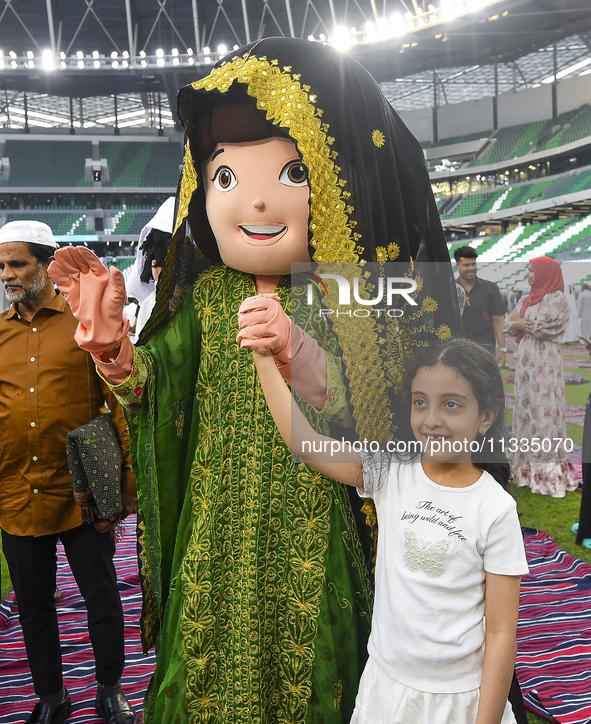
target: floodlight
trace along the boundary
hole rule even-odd
[[[407,31],[406,25],[403,16],[399,13],[394,13],[391,18],[391,24],[392,32],[395,37],[399,37],[405,34]]]
[[[188,56],[192,56],[193,54],[193,49],[191,48],[187,48],[187,54]]]
[[[117,59],[118,57],[118,53],[117,51],[113,51],[112,53],[111,51],[111,58],[113,59]]]
[[[62,52],[59,53],[59,56],[61,60],[66,60],[66,53],[62,51]]]
[[[17,57],[17,55],[14,51],[10,51],[9,54],[10,57],[14,59],[18,58]]]
[[[121,66],[125,69],[127,69],[129,65],[128,60],[123,60]]]
[[[156,51],[156,55],[158,58],[162,58],[164,56],[164,52],[163,49],[159,48]]]
[[[51,50],[47,49],[42,51],[42,67],[46,70],[53,70],[55,66],[53,54]]]
[[[355,35],[357,34],[357,30],[356,27],[351,27],[350,30],[351,35]]]
[[[345,50],[350,47],[351,41],[350,34],[345,27],[341,26],[336,26],[334,32],[331,44],[336,48],[341,50]]]
[[[96,50],[92,52],[92,58],[96,60],[97,60],[100,58],[100,54],[98,50]]]
[[[94,60],[93,62],[93,66],[95,69],[99,69],[101,65],[100,62],[100,60]]]
[[[203,49],[203,53],[206,55],[209,55],[211,51],[210,50],[209,46],[205,46]]]
[[[326,36],[322,33],[318,35],[321,42],[325,42],[326,40]]]
[[[146,60],[144,59],[143,58],[140,62],[140,65],[145,68],[148,64]]]
[[[63,69],[67,69],[67,64],[65,60],[62,60],[60,63],[61,68]]]
[[[84,60],[78,60],[77,63],[77,65],[79,69],[83,69],[85,67],[85,63]]]
[[[178,56],[179,54],[179,52],[177,48],[173,48],[171,52],[172,56]]]
[[[174,66],[178,66],[180,62],[178,57],[173,57],[173,64]]]
[[[228,52],[227,50],[227,46],[224,44],[219,44],[217,50],[218,54],[223,55],[224,55]]]
[[[211,64],[211,57],[209,56],[205,56],[204,58],[204,62],[207,64]]]
[[[140,57],[142,58],[146,58],[146,52],[143,50],[141,50],[139,54]]]
[[[17,68],[18,66],[17,62],[14,60],[12,60],[10,64],[12,68]]]
[[[27,51],[27,53],[26,54],[29,59],[34,59],[34,53],[31,51]]]
[[[128,59],[129,57],[129,52],[126,50],[124,50],[122,54],[122,55],[124,59]]]
[[[435,6],[433,4],[429,4],[428,7],[428,8],[431,12],[435,12],[436,10]]]
[[[233,45],[233,49],[234,51],[239,49],[239,46],[237,45]]]
[[[314,35],[309,35],[308,38],[309,41],[312,42],[315,40]]]
[[[194,65],[194,61],[195,62],[193,57],[192,56],[188,58],[188,64],[193,65]]]
[[[119,62],[117,60],[113,60],[112,63],[112,67],[116,69],[117,68],[119,67]]]
[[[159,67],[163,67],[165,64],[164,58],[160,57],[158,57],[157,60],[157,64]]]
[[[26,64],[28,68],[32,69],[35,68],[35,64],[33,60],[31,60]]]
[[[83,60],[84,58],[84,53],[81,51],[77,51],[76,56],[78,60]]]

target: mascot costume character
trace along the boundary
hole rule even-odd
[[[352,425],[357,437],[388,441],[396,430],[391,401],[411,346],[451,335],[457,315],[449,257],[420,146],[389,105],[372,77],[352,58],[327,46],[294,39],[271,38],[247,46],[222,59],[206,77],[179,91],[178,114],[187,134],[174,233],[158,284],[155,308],[135,348],[130,344],[121,312],[125,299],[123,279],[114,267],[108,272],[86,248],[59,249],[50,271],[80,323],[75,337],[82,348],[93,353],[98,368],[126,408],[138,476],[145,646],[157,646],[157,666],[144,706],[145,722],[233,724],[348,723],[365,659],[373,594],[358,523],[347,489],[300,463],[293,463],[266,405],[249,347],[271,349],[287,381],[297,374],[292,362],[298,355],[315,361],[300,387],[310,419],[322,430],[330,424]],[[414,260],[435,262],[444,292],[436,300],[428,283],[417,285],[414,321],[411,326],[368,318],[334,323],[310,315],[302,330],[287,315],[302,299],[291,293],[291,264],[304,261],[318,274],[333,263],[406,262],[412,268]],[[362,330],[366,340],[360,353],[357,343]]]

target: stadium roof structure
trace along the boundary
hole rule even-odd
[[[432,0],[438,7],[425,0],[85,0],[6,0],[0,14],[0,89],[78,97],[136,92],[171,91],[207,73],[209,65],[227,51],[262,37],[276,35],[310,38],[345,48],[382,83],[428,70],[510,62],[538,48],[591,29],[591,5],[588,0]]]

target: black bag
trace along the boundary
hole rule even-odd
[[[122,500],[121,489],[123,462],[123,456],[117,430],[109,412],[98,416],[86,424],[68,433],[66,440],[67,461],[75,499],[81,507],[84,522],[93,523],[101,519],[115,521],[122,513]]]

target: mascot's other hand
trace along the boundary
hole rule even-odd
[[[241,329],[237,337],[237,341],[242,348],[250,348],[261,354],[266,354],[270,352],[275,356],[288,357],[283,361],[287,361],[291,358],[290,345],[292,324],[290,319],[285,313],[276,293],[250,297],[243,301],[239,309],[238,320]]]
[[[55,261],[50,264],[48,272],[68,301],[73,314],[79,323],[75,336],[77,342],[81,348],[90,352],[97,353],[115,348],[127,334],[130,322],[123,319],[123,309],[126,299],[125,283],[122,273],[113,266],[109,272],[95,254],[85,247],[66,247],[55,251]]]

